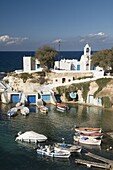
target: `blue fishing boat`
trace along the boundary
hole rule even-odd
[[[69,151],[60,151],[62,150],[58,151],[54,150],[54,146],[51,150],[49,146],[44,146],[46,147],[41,147],[37,149],[37,153],[41,155],[55,158],[69,158],[71,154],[70,153]]]

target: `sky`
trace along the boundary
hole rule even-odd
[[[91,47],[93,51],[101,50],[105,49],[109,49],[113,47],[113,0],[0,0],[0,51],[36,51],[41,48],[45,45],[49,45],[57,50],[59,49],[59,40],[60,42],[60,51],[82,51],[87,42]]]

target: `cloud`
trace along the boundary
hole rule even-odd
[[[93,41],[93,43],[98,41],[103,42],[107,41],[109,38],[109,36],[103,32],[97,32],[99,33],[92,34],[92,33],[87,35],[81,36],[80,35],[80,39],[79,42],[84,43],[92,43]]]
[[[89,34],[89,37],[102,37],[106,36],[105,33],[101,32],[94,34]]]
[[[5,45],[18,44],[20,44],[24,41],[28,39],[27,37],[12,37],[8,35],[2,35],[4,36],[0,36],[0,43],[1,43]]]
[[[66,41],[61,39],[57,39],[52,42],[53,43],[65,42]]]

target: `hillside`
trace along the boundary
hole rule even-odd
[[[98,105],[98,103],[97,101],[101,99],[101,106],[99,103],[99,106],[108,107],[112,107],[113,101],[113,79],[111,78],[102,78],[94,81],[90,80],[89,82],[77,83],[78,84],[73,83],[69,85],[61,86],[58,87],[53,89],[56,93],[60,94],[63,102],[67,102],[72,101],[69,96],[70,91],[71,92],[75,92],[77,93],[77,97],[74,101],[79,102],[77,103],[82,103]],[[52,80],[53,76],[48,76],[47,76],[42,73],[33,73],[32,75],[27,73],[21,74],[17,75],[19,74],[12,73],[14,74],[8,74],[4,79],[4,81],[10,85],[13,89],[13,90],[17,92],[22,91],[25,93],[30,92],[30,93],[35,92],[39,91],[37,90],[43,85],[47,86],[46,85],[52,82]],[[92,103],[90,103],[89,98],[91,96],[93,96],[94,102]],[[49,79],[47,78],[49,77]]]

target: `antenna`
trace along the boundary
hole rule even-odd
[[[60,71],[60,46],[63,41],[62,39],[58,39],[52,42],[54,43],[58,43],[58,68]]]

